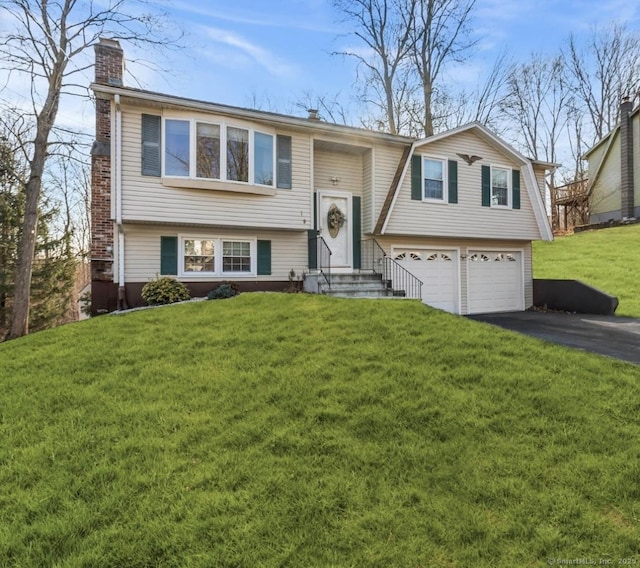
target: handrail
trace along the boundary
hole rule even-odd
[[[393,295],[403,296],[409,298],[418,299],[422,299],[422,295],[421,290],[424,283],[413,274],[389,256],[384,256],[385,275],[382,278],[390,283],[391,290]]]
[[[395,260],[389,257],[374,237],[362,242],[361,253],[361,270],[369,270],[376,274],[381,275],[383,281],[392,295],[421,299],[422,297],[421,290],[423,282],[401,265]]]
[[[322,276],[326,282],[328,287],[331,287],[331,257],[332,253],[324,238],[320,235],[316,235],[309,238],[310,269],[314,263],[315,267]],[[311,242],[315,240],[315,244]]]

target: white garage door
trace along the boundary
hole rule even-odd
[[[524,293],[522,269],[522,253],[513,251],[469,251],[467,259],[468,273],[468,310],[470,314],[479,313],[517,311],[524,310]]]
[[[453,250],[432,250],[394,249],[393,258],[407,270],[422,281],[422,299],[424,303],[439,309],[454,313],[459,313],[458,300],[459,296],[457,252]]]

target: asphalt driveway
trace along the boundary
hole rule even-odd
[[[559,344],[595,353],[601,354],[640,365],[640,319],[627,318],[623,317],[549,312],[511,312],[506,313],[471,315],[469,319],[480,321]]]

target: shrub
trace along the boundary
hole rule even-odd
[[[147,283],[142,290],[142,297],[148,305],[162,305],[174,303],[190,299],[190,294],[186,286],[182,283],[170,277],[160,277]]]
[[[239,292],[236,284],[227,282],[220,283],[220,285],[208,292],[207,297],[209,300],[218,299],[223,299],[230,298],[236,296]]]

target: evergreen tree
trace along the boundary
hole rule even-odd
[[[58,211],[42,197],[40,207],[36,239],[36,252],[33,264],[31,295],[30,330],[35,331],[45,329],[66,321],[73,292],[76,262],[71,245],[71,234],[67,233],[60,236],[53,235],[51,229]],[[0,139],[0,338],[4,338],[8,328],[14,292],[16,263],[25,210],[25,168],[16,157],[7,139]]]

